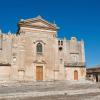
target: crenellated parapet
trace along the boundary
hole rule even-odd
[[[2,31],[0,31],[0,63],[6,64],[10,63],[8,64],[11,64],[11,60],[12,52],[11,54],[12,50],[12,46],[13,42],[12,44],[14,38],[15,38],[16,35],[15,34],[11,34],[11,32],[6,33],[2,33]]]

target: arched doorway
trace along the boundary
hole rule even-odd
[[[74,72],[74,80],[78,80],[78,71],[76,69]]]

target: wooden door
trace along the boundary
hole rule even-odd
[[[38,81],[42,81],[43,79],[43,66],[36,66],[36,80]]]
[[[78,80],[78,71],[76,69],[74,72],[74,80]]]

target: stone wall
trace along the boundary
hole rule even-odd
[[[4,81],[9,80],[10,80],[11,70],[11,66],[0,66],[0,80],[6,80]]]

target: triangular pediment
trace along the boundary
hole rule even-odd
[[[30,25],[35,26],[47,27],[50,27],[48,25],[42,22],[38,21],[39,22],[31,23],[30,24]]]
[[[59,28],[55,25],[57,24],[53,24],[45,20],[41,17],[37,17],[35,18],[29,19],[20,21],[19,24],[20,28],[21,26],[24,27],[28,27],[41,29],[52,30],[57,30]]]

